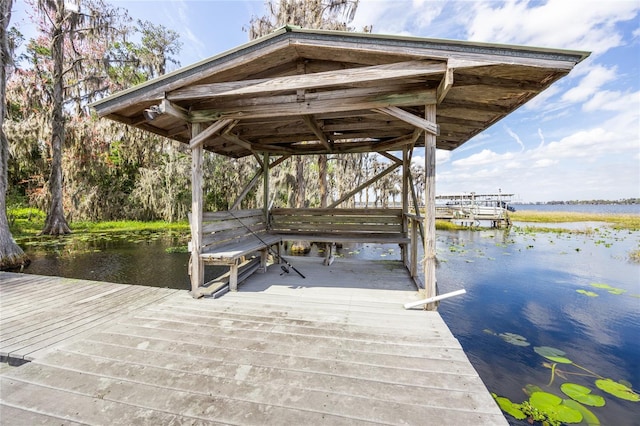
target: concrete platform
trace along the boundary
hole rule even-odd
[[[27,365],[0,368],[0,423],[5,424],[291,424],[451,424],[507,425],[506,421],[460,346],[437,312],[403,309],[402,304],[419,298],[410,278],[400,262],[365,262],[340,259],[327,268],[319,258],[295,258],[294,265],[308,277],[304,280],[294,273],[280,275],[277,265],[264,274],[253,274],[236,293],[228,293],[218,299],[192,299],[186,291],[152,289],[167,293],[155,300],[135,303],[135,297],[121,299],[117,316],[37,353]],[[23,326],[29,326],[28,304],[18,305],[17,299],[28,299],[45,287],[52,296],[66,285],[91,290],[83,299],[97,310],[105,298],[118,294],[112,284],[104,284],[104,291],[96,291],[96,283],[45,277],[0,273],[0,342],[16,336],[5,333],[5,305],[20,313]],[[32,302],[34,322],[48,321],[45,313]],[[74,305],[74,296],[66,296],[66,305]]]

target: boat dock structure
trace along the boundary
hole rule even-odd
[[[436,149],[454,150],[531,100],[589,56],[589,52],[349,32],[314,30],[287,25],[270,34],[223,53],[114,94],[91,104],[97,115],[181,143],[191,156],[190,265],[190,291],[152,288],[16,274],[0,273],[0,357],[16,367],[3,366],[0,378],[0,416],[11,424],[257,424],[297,425],[310,424],[507,425],[504,416],[436,309]],[[318,173],[307,182],[324,189],[317,200],[284,201],[278,196],[271,169],[309,155],[318,156]],[[255,165],[245,182],[236,182],[223,212],[206,198],[205,152]],[[344,192],[328,186],[326,161],[370,153],[381,156],[385,167],[370,178],[357,180]],[[340,242],[397,244],[402,260],[391,262],[335,259],[331,249]],[[354,209],[355,196],[397,171],[401,209]],[[326,258],[296,258],[295,270],[279,257],[283,243],[300,240],[326,244]],[[204,282],[207,265],[225,266],[224,282]],[[412,159],[424,155],[424,170],[419,177],[411,169]],[[405,309],[405,303],[425,301],[424,309]],[[425,205],[425,210],[410,211],[410,206]]]
[[[459,344],[437,312],[418,309],[405,310],[402,304],[420,299],[413,282],[401,262],[339,260],[327,268],[320,258],[295,258],[296,266],[307,278],[273,269],[252,275],[235,291],[216,298],[193,299],[188,291],[0,272],[0,354],[5,362],[0,369],[0,423],[16,425],[51,424],[239,424],[395,424],[465,424],[504,425],[508,424]]]
[[[507,227],[511,225],[511,219],[508,213],[516,211],[510,206],[512,194],[497,193],[477,194],[472,192],[464,194],[436,195],[435,199],[436,203],[436,219],[443,220],[465,224],[471,226],[479,226],[481,222],[486,221],[490,222],[491,226],[495,228]]]

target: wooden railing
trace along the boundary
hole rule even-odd
[[[420,247],[423,247],[424,243],[423,224],[423,218],[415,214],[404,214],[407,222],[406,225],[410,238],[410,242],[408,248],[408,255],[404,258],[405,265],[409,271],[411,276],[417,284],[422,281],[419,278],[420,269],[418,252]]]

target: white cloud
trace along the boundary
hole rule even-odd
[[[578,85],[565,92],[562,97],[562,99],[570,102],[579,102],[587,100],[590,97],[597,93],[602,86],[616,79],[617,75],[617,67],[615,66],[609,68],[599,65],[594,65],[588,72]]]
[[[474,154],[462,159],[453,161],[452,165],[456,167],[464,167],[466,168],[498,163],[513,159],[515,154],[511,153],[499,154],[487,149],[483,149],[481,152]]]
[[[598,55],[622,43],[622,36],[616,28],[617,23],[633,20],[640,9],[640,4],[632,1],[582,1],[577,8],[575,2],[563,0],[550,0],[544,3],[532,2],[522,0],[505,2],[475,2],[475,16],[468,28],[469,39],[481,41],[509,43],[577,49],[588,49]]]
[[[518,144],[521,148],[522,151],[526,150],[525,149],[525,147],[519,136],[510,128],[506,126],[505,127],[505,128],[507,132]]]

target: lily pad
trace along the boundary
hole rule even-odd
[[[553,394],[545,392],[534,392],[529,399],[531,406],[542,412],[547,416],[549,420],[553,420],[565,423],[578,423],[582,421],[583,417],[580,412],[563,404],[563,399]]]
[[[591,283],[591,286],[597,288],[606,290],[611,294],[618,295],[622,294],[626,292],[626,290],[624,289],[613,287],[607,284],[601,283]]]
[[[520,405],[514,403],[506,397],[501,397],[496,395],[492,393],[492,395],[502,410],[503,411],[508,414],[519,420],[525,419],[528,416],[520,410]]]
[[[512,333],[500,333],[499,336],[501,338],[506,342],[516,346],[530,346],[530,344],[525,337],[518,334]]]
[[[563,356],[567,353],[559,349],[551,347],[544,346],[540,347],[534,347],[534,351],[540,355],[550,360],[558,363],[567,364],[571,364],[574,362],[569,359]]]
[[[640,401],[640,395],[634,392],[631,388],[624,384],[616,382],[611,379],[599,379],[595,381],[596,386],[603,391],[622,399],[634,402]]]
[[[590,426],[600,426],[601,424],[597,416],[591,411],[585,407],[581,404],[573,400],[568,399],[563,401],[563,405],[576,410],[580,412],[583,416],[583,422]]]
[[[581,403],[589,406],[600,407],[605,406],[605,401],[603,397],[599,395],[592,394],[590,389],[584,386],[578,384],[572,383],[562,383],[561,388],[562,392],[574,400]]]
[[[597,293],[589,291],[582,289],[580,289],[575,291],[579,293],[591,297],[597,297],[599,296]]]

